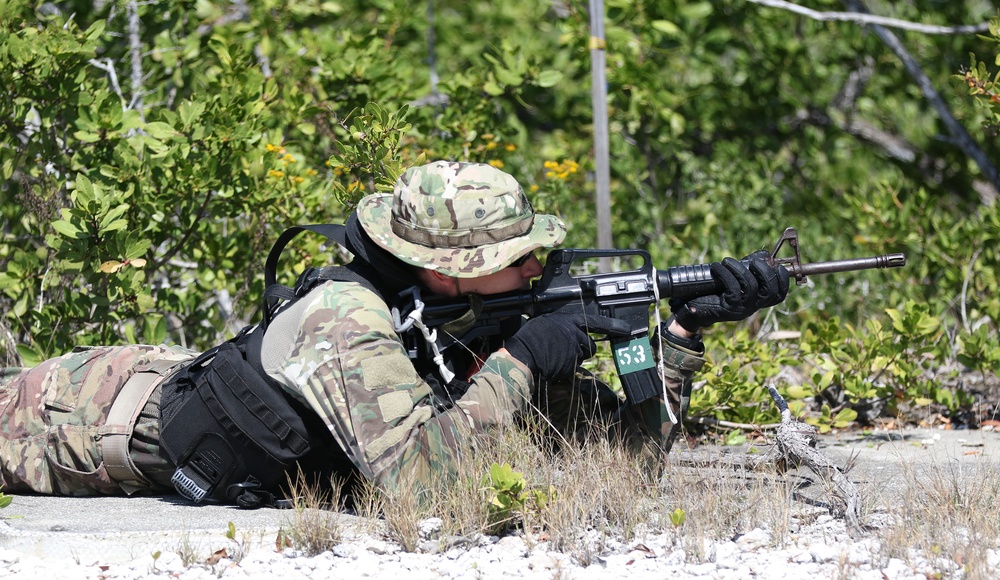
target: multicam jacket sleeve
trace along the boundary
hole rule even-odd
[[[265,371],[318,413],[360,471],[380,484],[393,486],[403,474],[415,476],[419,482],[430,482],[433,474],[454,472],[461,457],[461,449],[473,433],[511,421],[515,413],[527,407],[533,384],[528,368],[503,352],[491,354],[480,371],[471,377],[470,388],[454,407],[436,414],[430,402],[431,388],[417,373],[392,325],[390,311],[376,294],[352,282],[326,282],[276,317],[267,330],[262,351]]]

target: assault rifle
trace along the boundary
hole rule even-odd
[[[676,266],[661,270],[654,269],[648,252],[636,250],[558,249],[549,253],[542,276],[533,283],[530,290],[483,296],[465,295],[459,299],[430,297],[424,302],[417,299],[408,311],[420,310],[423,324],[428,329],[441,331],[434,338],[440,351],[486,336],[501,336],[504,323],[524,315],[531,317],[559,311],[603,315],[627,321],[632,329],[629,336],[611,338],[613,357],[627,397],[634,405],[660,394],[659,381],[653,371],[655,364],[649,338],[650,308],[663,298],[690,298],[718,293],[721,289],[711,275],[709,264]],[[771,265],[782,265],[798,285],[805,284],[808,275],[905,266],[905,256],[901,253],[814,263],[803,263],[800,257],[797,230],[787,227],[770,254]],[[571,267],[584,261],[606,257],[642,263],[633,269],[618,272],[573,275]],[[471,328],[452,333],[447,329],[470,312],[475,316]],[[778,253],[786,243],[794,251],[792,256],[779,258]],[[412,356],[416,356],[417,340],[409,343]]]

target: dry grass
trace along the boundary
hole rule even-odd
[[[479,439],[463,452],[459,478],[435,480],[427,489],[405,481],[389,492],[367,484],[354,491],[354,510],[373,532],[383,534],[409,552],[428,549],[427,541],[438,541],[439,549],[460,539],[490,533],[490,518],[483,478],[493,463],[507,463],[523,475],[530,489],[555,491],[553,499],[541,510],[528,501],[511,529],[530,545],[545,542],[548,548],[564,552],[585,566],[601,555],[620,550],[624,544],[656,534],[666,539],[668,550],[683,548],[689,562],[712,560],[711,540],[725,541],[761,527],[769,532],[769,544],[778,548],[794,542],[799,526],[807,525],[831,503],[830,482],[822,482],[803,470],[778,474],[772,469],[758,470],[710,461],[703,465],[680,465],[678,460],[663,462],[657,454],[629,449],[602,436],[585,443],[566,441],[542,443],[546,430],[536,424],[497,431]],[[894,502],[878,496],[886,482],[862,483],[862,518],[872,515],[878,502],[892,517],[892,523],[864,532],[874,547],[872,567],[884,565],[893,557],[945,577],[955,574],[954,566],[944,560],[959,563],[964,578],[992,578],[996,573],[986,567],[985,552],[996,548],[1000,533],[1000,480],[996,465],[984,463],[975,466],[905,474],[905,493]],[[304,538],[315,537],[314,550],[321,551],[336,543],[336,534],[305,530],[326,525],[306,518],[302,510],[296,524]],[[422,535],[420,523],[429,518],[441,518],[440,534]],[[674,526],[669,514],[680,509],[686,516],[683,525]],[[852,577],[854,564],[841,561],[841,576]],[[297,548],[312,540],[298,539]]]
[[[343,482],[335,479],[331,480],[328,485],[321,486],[310,483],[300,470],[297,477],[289,479],[289,495],[293,500],[292,514],[288,529],[279,534],[280,542],[285,538],[291,541],[293,547],[311,556],[330,550],[342,541],[344,532],[340,511],[343,507],[342,496]]]
[[[463,452],[459,478],[434,481],[427,490],[405,481],[388,491],[366,483],[354,493],[355,512],[365,521],[379,522],[378,527],[405,550],[414,551],[421,545],[420,522],[432,516],[443,520],[441,540],[490,533],[490,520],[483,478],[493,463],[507,463],[523,474],[530,490],[554,491],[554,496],[541,510],[528,501],[514,528],[528,543],[547,542],[550,548],[570,554],[583,564],[643,534],[673,530],[685,547],[701,551],[701,538],[729,538],[764,524],[781,538],[789,527],[792,486],[781,479],[728,469],[679,470],[662,479],[663,465],[655,451],[631,449],[605,436],[584,443],[568,441],[542,443],[545,428],[531,424],[499,430],[481,438]],[[668,515],[677,507],[688,513],[686,524],[675,531]]]
[[[962,577],[968,579],[991,579],[997,577],[997,571],[989,566],[986,560],[987,551],[1000,545],[1000,473],[1000,466],[990,460],[972,464],[936,465],[922,472],[908,471],[904,476],[908,483],[900,498],[883,498],[893,522],[876,531],[883,559],[896,558],[928,568],[930,573],[947,577],[957,573],[952,562],[961,567]]]

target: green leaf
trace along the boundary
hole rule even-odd
[[[537,81],[538,86],[545,88],[551,87],[559,83],[562,79],[564,75],[561,71],[549,69],[541,72],[538,76]]]
[[[86,32],[86,36],[87,40],[94,40],[98,38],[103,34],[106,25],[106,21],[102,19],[97,19],[94,23],[90,25]]]
[[[725,445],[730,446],[735,446],[743,444],[746,440],[746,436],[739,431],[735,430],[728,433],[725,440]]]
[[[100,229],[103,230],[108,229],[109,224],[117,220],[129,209],[129,204],[122,204],[111,209],[101,218]]]
[[[651,23],[653,28],[670,36],[677,36],[681,32],[679,27],[675,24],[667,20],[656,20]]]
[[[124,257],[129,260],[133,260],[145,254],[151,246],[151,240],[147,239],[143,239],[141,240],[133,240],[128,242],[127,245]]]
[[[838,428],[842,428],[847,426],[857,419],[858,414],[856,410],[849,408],[844,408],[839,411],[833,419],[832,424]]]
[[[178,112],[180,116],[182,123],[185,128],[190,127],[193,121],[197,119],[204,113],[206,106],[204,102],[196,101],[198,102],[184,101],[178,108]]]
[[[498,81],[503,84],[512,87],[516,87],[521,85],[523,81],[523,77],[518,73],[502,67],[497,67],[494,72]]]
[[[83,239],[87,237],[85,233],[80,230],[77,226],[70,222],[65,220],[57,220],[51,223],[52,226],[57,232],[65,237],[76,239]]]
[[[700,20],[705,18],[713,12],[713,8],[711,2],[696,2],[694,3],[686,3],[682,4],[679,10],[687,19],[694,20]]]
[[[150,122],[145,125],[144,129],[147,134],[156,139],[163,140],[171,137],[177,134],[173,127],[166,123],[162,122]]]
[[[41,363],[44,358],[38,351],[24,344],[19,344],[15,347],[22,360],[23,366],[28,367],[34,367]]]
[[[73,199],[78,207],[87,208],[96,198],[99,189],[95,187],[88,177],[83,174],[77,174],[75,182],[75,187],[73,195]]]
[[[488,94],[495,97],[504,94],[504,89],[500,87],[500,85],[493,81],[486,81],[483,87],[484,91]]]
[[[161,344],[165,342],[167,334],[166,318],[159,314],[149,314],[144,317],[145,323],[143,333],[146,344]]]
[[[96,133],[88,131],[81,131],[73,132],[73,136],[77,139],[85,143],[95,143],[101,140],[101,136]]]
[[[214,35],[209,41],[209,47],[217,56],[220,62],[227,67],[232,67],[232,58],[228,49],[228,43],[225,39],[218,35]]]
[[[124,219],[118,219],[111,222],[105,226],[101,228],[101,232],[103,233],[115,231],[122,230],[128,227],[128,221]]]

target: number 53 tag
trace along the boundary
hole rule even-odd
[[[612,349],[617,371],[621,375],[632,373],[651,368],[655,366],[651,345],[648,336],[640,336],[635,338],[616,341],[611,342]]]

